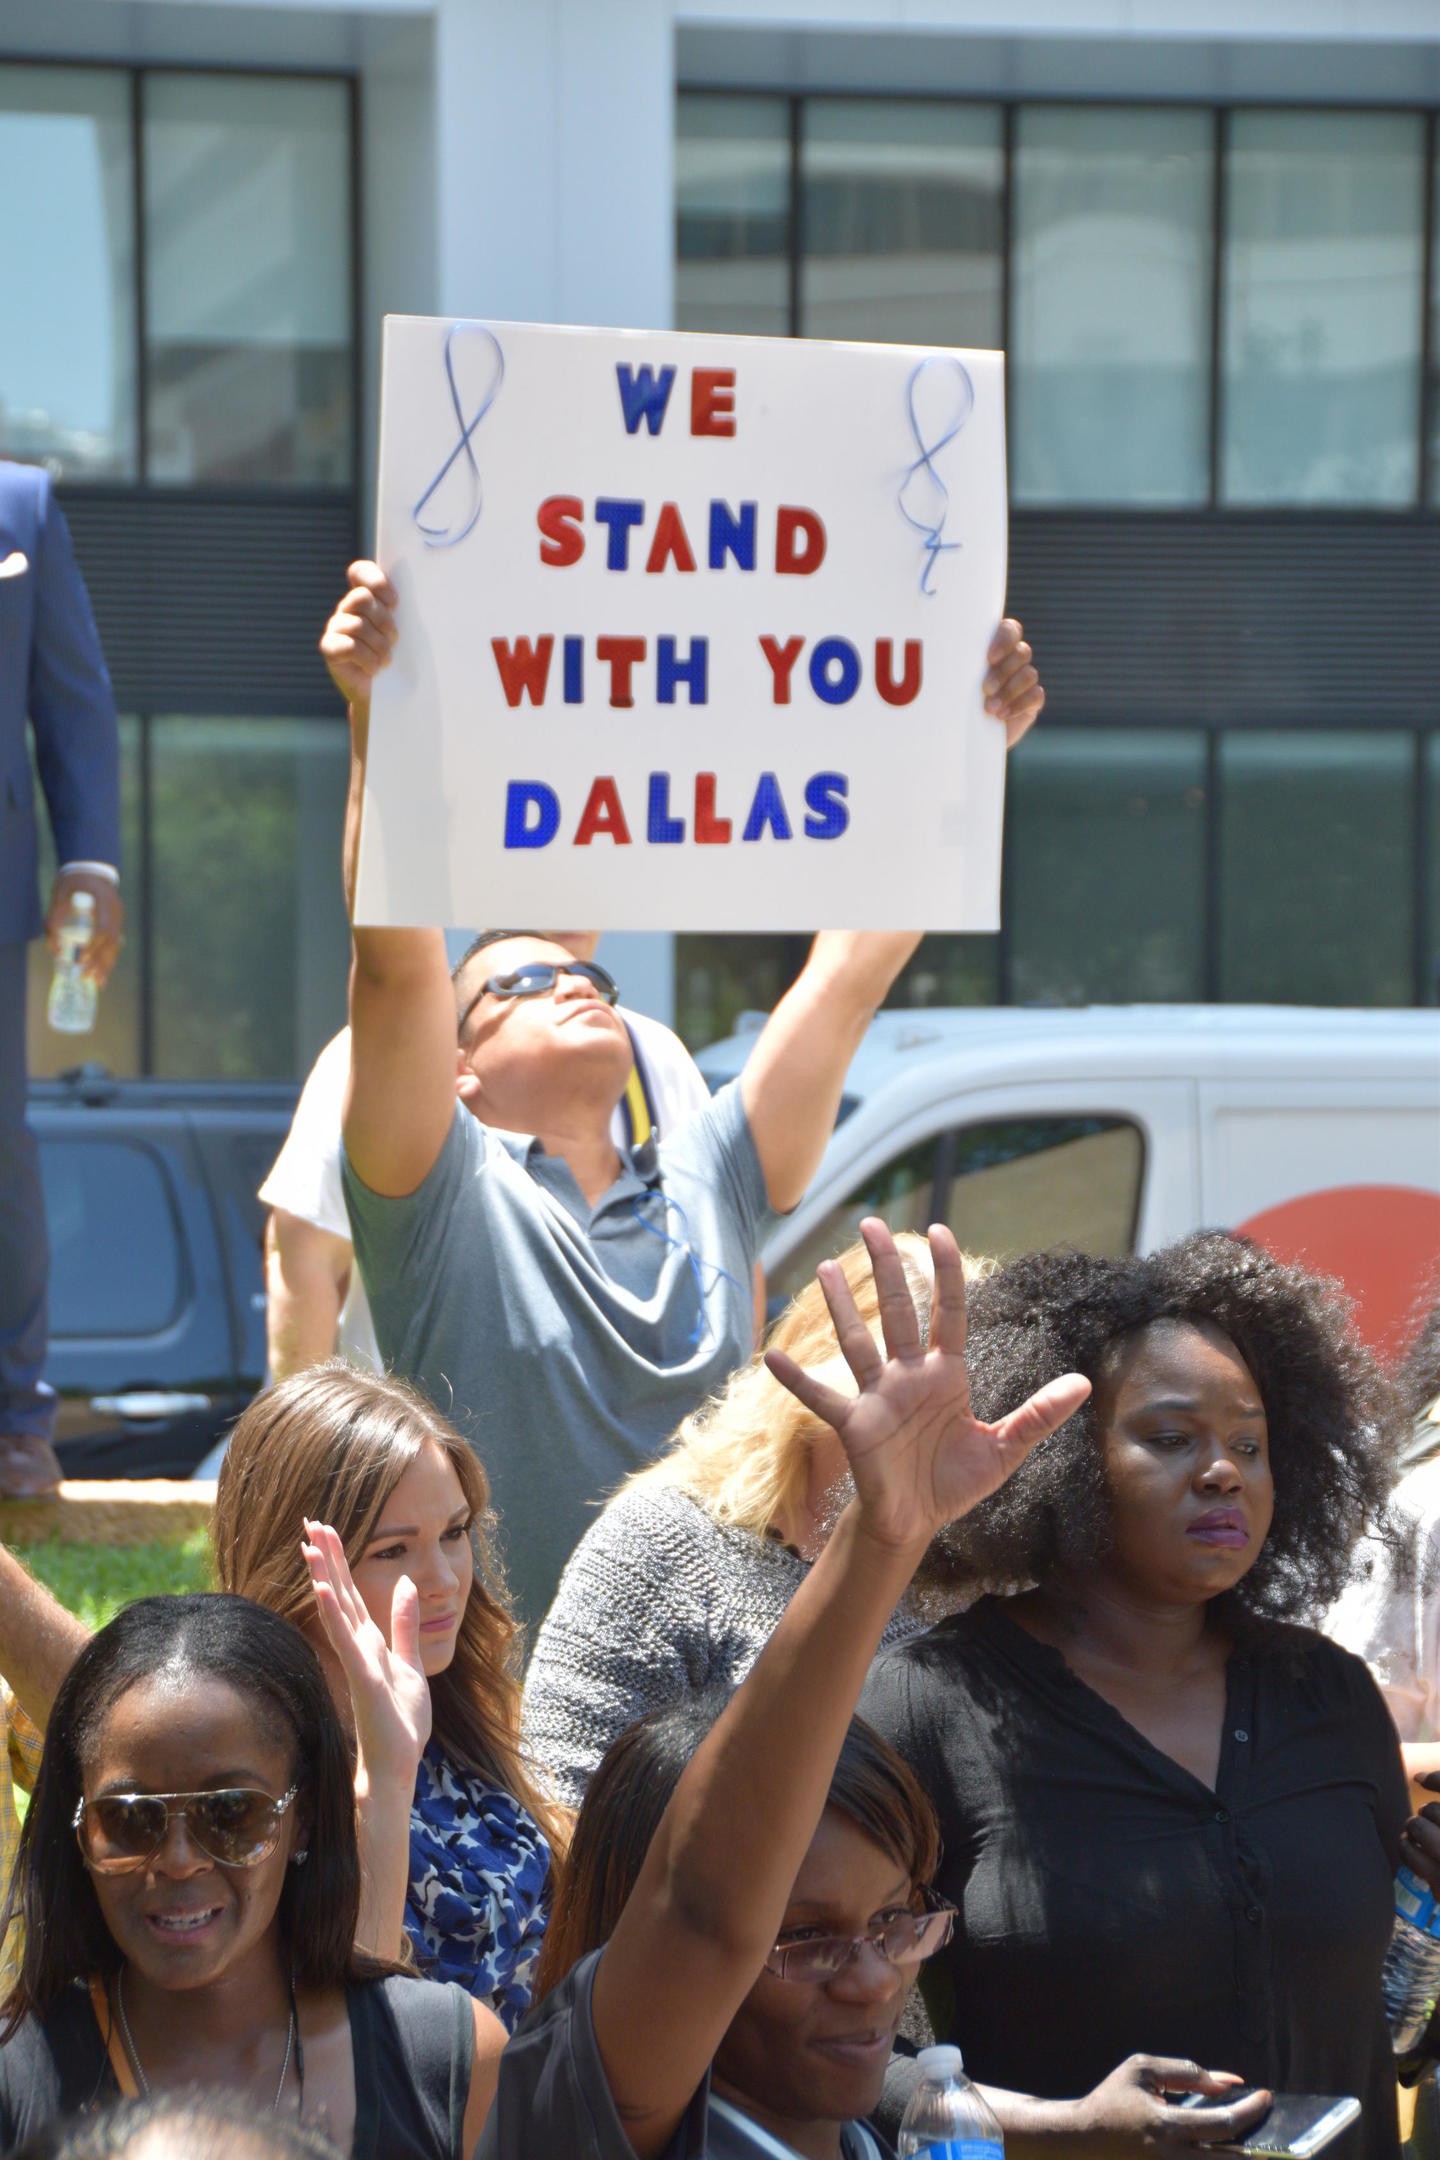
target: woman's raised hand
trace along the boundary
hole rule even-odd
[[[931,1227],[929,1240],[935,1275],[929,1348],[925,1348],[900,1256],[887,1225],[873,1217],[861,1224],[877,1290],[884,1352],[860,1316],[837,1262],[823,1262],[818,1273],[842,1353],[860,1391],[853,1399],[821,1382],[782,1351],[767,1351],[766,1362],[775,1378],[836,1432],[847,1457],[864,1526],[870,1537],[890,1547],[921,1550],[944,1524],[963,1515],[1003,1484],[1028,1453],[1079,1408],[1090,1392],[1090,1382],[1076,1373],[1051,1381],[1017,1409],[993,1425],[973,1418],[964,1356],[966,1329],[965,1281],[960,1251],[948,1227]]]
[[[349,1683],[358,1747],[364,1771],[371,1777],[391,1773],[407,1781],[407,1794],[431,1731],[431,1699],[419,1647],[418,1596],[412,1580],[402,1574],[393,1592],[389,1643],[370,1614],[355,1585],[339,1536],[330,1526],[307,1521],[303,1549],[324,1631]]]

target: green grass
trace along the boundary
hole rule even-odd
[[[94,1630],[105,1624],[123,1605],[150,1594],[214,1589],[208,1531],[201,1528],[183,1538],[126,1547],[87,1546],[52,1537],[36,1544],[14,1546],[18,1558],[66,1607]],[[17,1787],[14,1798],[22,1821],[29,1795]]]
[[[123,1606],[142,1596],[213,1589],[208,1532],[199,1528],[184,1538],[127,1547],[110,1547],[65,1543],[54,1537],[37,1544],[16,1547],[17,1555],[30,1572],[50,1589],[59,1601],[93,1629],[103,1625]]]

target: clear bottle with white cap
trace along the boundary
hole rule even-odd
[[[93,1030],[99,991],[94,978],[85,972],[85,959],[94,931],[94,896],[82,889],[74,894],[57,934],[57,952],[47,1008],[47,1021],[52,1030],[69,1034],[84,1034]]]
[[[1004,2145],[1002,2130],[989,2104],[965,2074],[961,2049],[951,2045],[936,2045],[921,2051],[916,2061],[920,2076],[901,2121],[897,2149],[901,2160],[913,2155],[930,2155],[935,2160],[1002,2160]]]

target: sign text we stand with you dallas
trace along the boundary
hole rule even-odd
[[[1005,734],[981,707],[986,649],[1003,609],[1006,551],[1003,366],[1000,354],[390,317],[384,331],[377,555],[398,589],[400,638],[373,700],[356,906],[359,923],[582,922],[604,929],[996,928]]]

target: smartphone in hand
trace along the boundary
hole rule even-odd
[[[1260,2156],[1260,2160],[1310,2160],[1359,2117],[1361,2110],[1357,2097],[1276,2094],[1263,2121],[1235,2143],[1213,2147],[1216,2152],[1240,2152]],[[1217,2096],[1189,2094],[1176,2104],[1184,2108],[1231,2107],[1249,2097],[1254,2088],[1244,2088]]]

